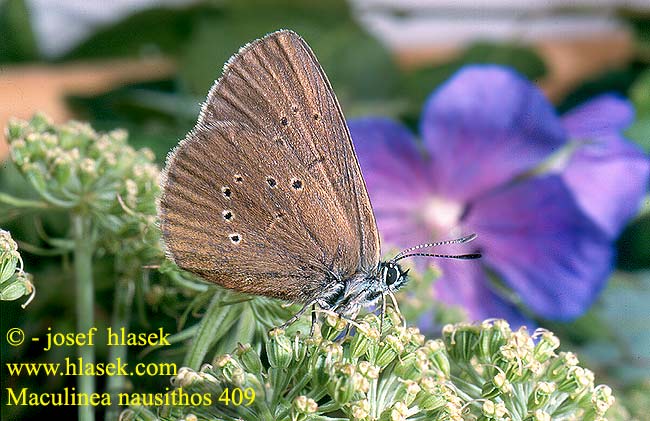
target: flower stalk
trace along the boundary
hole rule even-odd
[[[118,281],[115,289],[114,302],[111,325],[113,331],[119,331],[119,329],[128,329],[130,322],[130,318],[135,288],[133,281],[130,277],[124,276]],[[120,410],[117,404],[118,400],[117,395],[124,391],[126,381],[125,377],[118,374],[113,376],[108,377],[106,389],[111,396],[111,405],[107,410],[105,419],[108,421],[114,421],[118,419]],[[128,348],[125,344],[120,344],[109,347],[108,361],[127,361],[127,354]]]
[[[95,244],[93,238],[91,221],[86,215],[74,214],[71,219],[74,239],[74,267],[76,287],[76,308],[77,332],[89,332],[94,325],[94,289],[92,263]],[[77,379],[77,385],[79,393],[90,395],[95,392],[95,376],[80,375]],[[77,348],[79,357],[85,365],[95,363],[95,346],[81,346]],[[79,407],[79,421],[93,421],[95,417],[94,407],[90,405]]]

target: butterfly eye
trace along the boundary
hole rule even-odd
[[[394,283],[398,280],[400,274],[398,268],[395,266],[389,266],[386,268],[385,277],[385,281],[388,286],[392,285]]]

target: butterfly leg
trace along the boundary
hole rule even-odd
[[[293,316],[284,323],[276,328],[285,329],[289,326],[294,323],[312,306],[312,315],[311,319],[312,321],[312,325],[310,331],[310,336],[314,330],[314,325],[316,322],[316,304],[322,308],[328,307],[327,302],[320,298],[317,298],[307,303]]]
[[[313,336],[315,330],[315,326],[317,321],[316,307],[316,303],[314,303],[313,305],[312,303],[311,319],[310,336]]]
[[[289,326],[294,323],[313,305],[315,305],[316,301],[317,300],[315,300],[306,304],[293,316],[284,323],[281,325],[276,328],[282,329],[286,329]]]
[[[393,306],[394,309],[405,327],[406,327],[406,321],[399,308],[396,298],[393,293],[389,290],[388,294],[391,299]]]
[[[383,327],[384,319],[386,311],[386,303],[385,296],[383,293],[381,296],[381,304],[380,323],[380,338],[383,332]]]

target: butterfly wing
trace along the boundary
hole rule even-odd
[[[379,240],[373,213],[348,130],[340,108],[325,74],[307,44],[292,31],[279,31],[246,46],[226,64],[222,78],[212,88],[195,128],[168,157],[159,207],[162,233],[168,255],[180,266],[220,285],[244,292],[302,301],[307,301],[325,290],[329,283],[375,267],[379,260]]]

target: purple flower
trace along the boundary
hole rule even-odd
[[[479,237],[464,250],[456,248],[452,252],[480,250],[484,257],[476,261],[436,260],[443,273],[435,286],[437,297],[446,303],[464,306],[472,320],[503,316],[515,324],[524,324],[526,319],[519,310],[522,304],[537,315],[548,319],[565,320],[579,316],[589,307],[606,282],[613,265],[613,241],[625,223],[637,211],[647,186],[649,167],[647,158],[619,133],[632,119],[631,107],[626,101],[610,96],[601,97],[579,108],[560,119],[538,88],[511,70],[497,66],[481,65],[465,67],[431,95],[425,106],[420,123],[421,143],[402,125],[385,118],[367,118],[350,121],[350,128],[384,244],[403,248],[422,243],[453,238],[475,232]],[[563,159],[555,159],[571,147],[576,147],[576,152]]]

